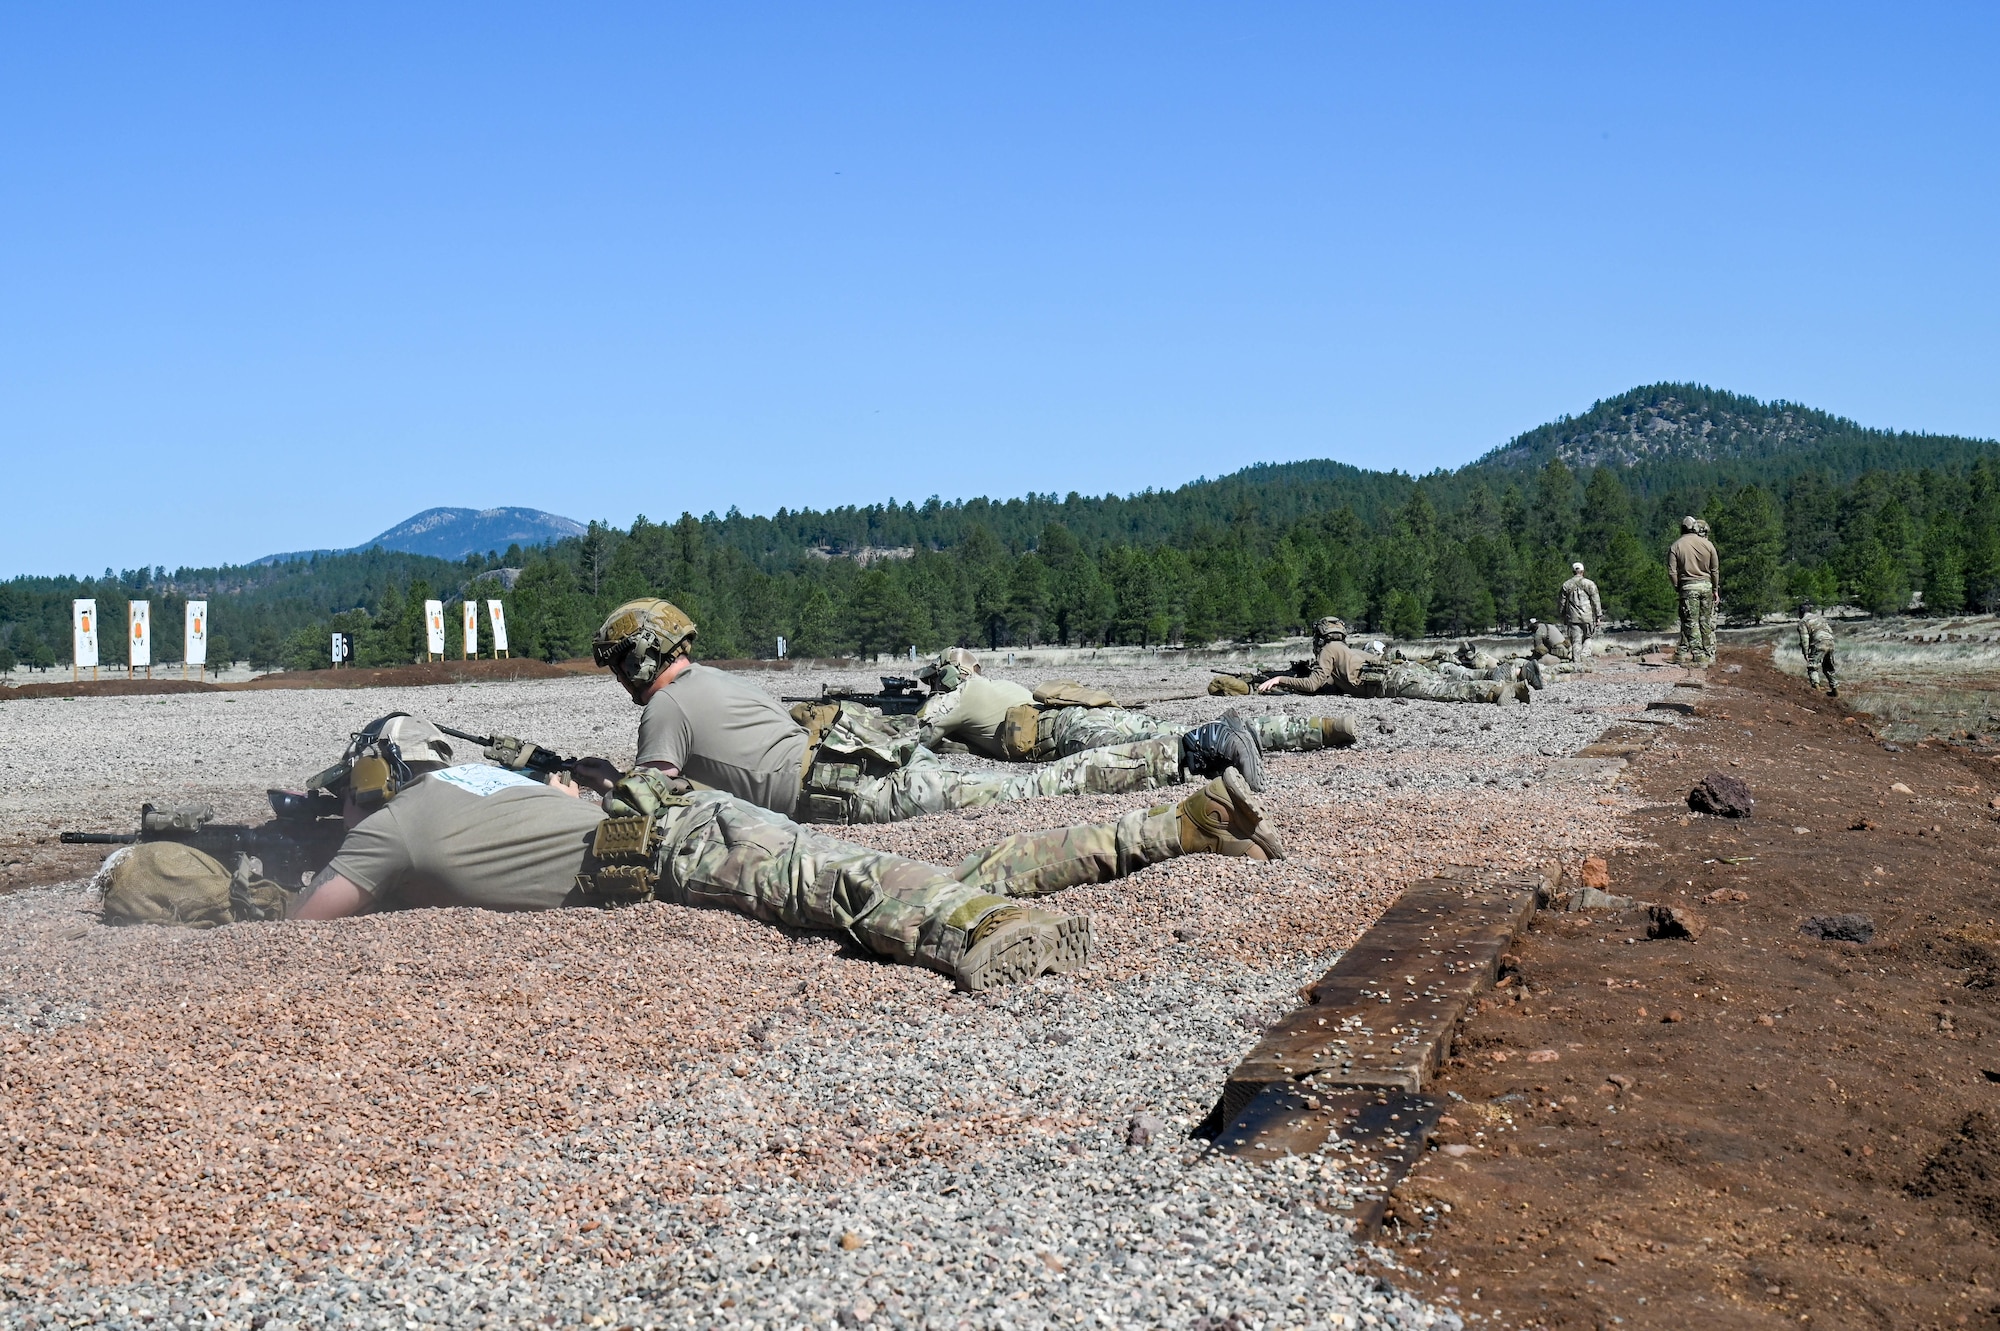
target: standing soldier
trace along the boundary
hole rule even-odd
[[[1575,561],[1572,565],[1573,576],[1563,584],[1561,591],[1561,607],[1567,643],[1575,670],[1589,670],[1586,646],[1604,616],[1598,586],[1585,575],[1584,564]]]
[[[1719,559],[1715,545],[1702,533],[1706,525],[1692,515],[1682,518],[1682,535],[1669,550],[1669,571],[1679,595],[1680,642],[1676,652],[1675,662],[1685,666],[1706,667],[1715,663],[1715,612],[1721,601],[1719,579]]]
[[[1808,681],[1817,690],[1823,686],[1830,697],[1838,697],[1834,654],[1835,640],[1832,625],[1820,612],[1814,600],[1806,600],[1801,603],[1798,636]]]

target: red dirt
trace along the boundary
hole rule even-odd
[[[1647,941],[1645,911],[1540,914],[1517,950],[1517,978],[1479,1005],[1434,1093],[1455,1095],[1429,1157],[1400,1189],[1385,1239],[1407,1266],[1393,1276],[1501,1325],[1529,1327],[1996,1327],[2000,1322],[2000,1001],[2000,828],[1988,803],[2000,781],[1993,761],[1931,744],[1893,753],[1860,721],[1749,653],[1725,654],[1742,672],[1711,671],[1696,725],[1638,754],[1626,776],[1658,805],[1636,815],[1634,831],[1652,846],[1607,856],[1612,893],[1695,909],[1710,925],[1697,941]],[[1689,816],[1686,791],[1711,771],[1744,778],[1758,800],[1754,820]],[[1824,942],[1799,932],[1805,918],[1850,912],[1873,917],[1872,943]]]

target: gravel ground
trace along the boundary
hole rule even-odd
[[[114,1325],[357,1326],[566,1324],[692,1326],[1458,1326],[1458,1318],[1359,1274],[1341,1215],[1367,1177],[1333,1153],[1275,1168],[1206,1157],[1187,1132],[1210,1111],[1229,1066],[1406,884],[1450,862],[1520,866],[1621,844],[1608,765],[1565,759],[1618,716],[1666,693],[1670,672],[1607,668],[1513,709],[1338,701],[1363,719],[1357,750],[1269,759],[1269,804],[1293,857],[1270,865],[1190,856],[1063,900],[1097,918],[1102,957],[1084,971],[994,996],[958,996],[940,976],[876,963],[831,939],[668,906],[516,917],[446,910],[191,933],[103,929],[80,882],[0,896],[0,1298],[0,1321]],[[263,791],[328,762],[348,730],[392,708],[629,759],[636,713],[606,682],[588,679],[346,694],[302,692],[5,703],[0,834],[28,840],[58,825],[126,826],[139,799],[210,799],[229,814],[254,815]],[[1145,798],[1080,796],[854,830],[857,840],[945,863],[1009,831],[1112,816]],[[1142,667],[1068,672],[1132,698],[1193,691],[1207,676]],[[1219,699],[1158,704],[1175,719],[1214,716]],[[752,676],[785,693],[810,692],[822,676]],[[1310,714],[1316,699],[1243,703]]]

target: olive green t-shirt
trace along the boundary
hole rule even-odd
[[[920,714],[919,720],[940,737],[957,741],[990,756],[1005,757],[996,736],[1010,708],[1033,702],[1033,695],[1028,689],[1011,681],[987,679],[979,674],[964,679],[958,688],[936,695],[927,701]]]
[[[476,907],[505,911],[554,909],[565,903],[603,813],[600,807],[499,767],[469,764],[426,774],[348,832],[329,867],[384,905],[410,907]]]
[[[670,764],[688,778],[786,816],[791,816],[799,795],[802,764],[808,736],[785,707],[763,689],[712,667],[694,665],[661,689],[646,703],[640,720],[637,764]]]

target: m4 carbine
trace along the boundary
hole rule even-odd
[[[898,676],[880,676],[881,690],[873,694],[856,689],[825,686],[819,696],[784,696],[781,700],[787,703],[832,703],[851,702],[877,709],[887,715],[916,715],[929,697],[917,679]]]
[[[205,804],[162,809],[149,802],[142,806],[139,830],[125,833],[63,831],[59,840],[66,844],[122,845],[166,840],[179,841],[210,856],[231,870],[238,854],[247,854],[258,862],[257,871],[293,891],[311,880],[333,858],[346,832],[338,798],[325,793],[271,790],[266,792],[275,816],[261,825],[215,823],[213,807]]]
[[[544,781],[554,774],[571,772],[579,759],[561,755],[552,750],[512,736],[481,736],[438,724],[437,729],[445,735],[481,745],[488,760],[511,770],[527,774]]]

